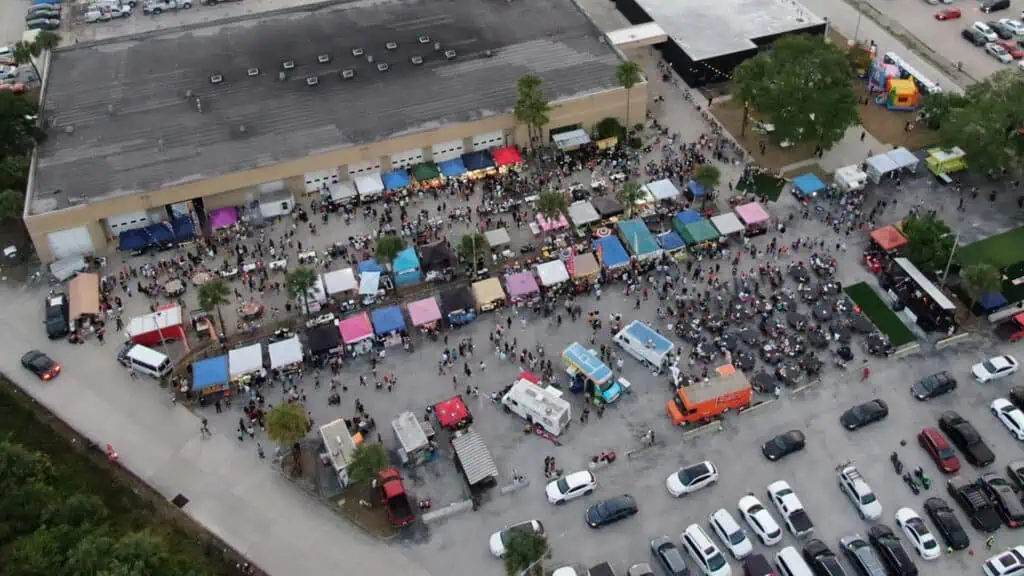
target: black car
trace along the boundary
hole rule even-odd
[[[1015,39],[1016,35],[1014,31],[997,21],[990,21],[986,23],[1000,39],[1007,40]]]
[[[877,552],[859,535],[840,538],[840,546],[848,560],[855,570],[861,576],[888,576],[883,564]]]
[[[37,350],[32,350],[21,356],[21,362],[22,366],[30,371],[42,380],[47,381],[51,380],[61,373],[61,366],[53,360],[47,355]]]
[[[588,525],[593,528],[597,528],[611,524],[623,519],[630,517],[636,514],[638,510],[635,500],[630,495],[622,495],[617,497],[605,500],[591,506],[586,510],[585,517]]]
[[[820,539],[811,539],[804,544],[802,554],[809,565],[817,576],[846,576],[846,572],[842,567],[835,553]]]
[[[857,405],[847,410],[841,415],[840,420],[841,424],[848,430],[855,430],[872,423],[880,421],[888,416],[888,408],[886,403],[880,399],[876,399]]]
[[[752,554],[744,559],[742,564],[744,576],[775,576],[776,572],[768,560],[762,554]]]
[[[1010,480],[1014,482],[1019,490],[1024,490],[1024,460],[1016,460],[1007,464],[1007,475]]]
[[[998,513],[1004,523],[1011,528],[1017,528],[1024,525],[1024,506],[1018,498],[1015,487],[1007,480],[994,473],[985,473],[978,480],[979,487],[984,491],[986,495],[995,505]]]
[[[777,435],[762,445],[761,449],[764,456],[771,461],[776,461],[781,459],[788,455],[801,450],[805,447],[805,436],[800,430],[791,430],[790,431]]]
[[[957,474],[947,481],[947,490],[966,514],[972,526],[983,532],[995,532],[1001,525],[1001,520],[993,502],[987,496],[983,490],[975,483],[969,482]]]
[[[68,313],[69,315],[69,306],[67,296],[63,293],[54,293],[46,298],[44,310],[44,324],[46,331],[48,337],[52,340],[60,338],[68,334],[69,330]]]
[[[946,411],[939,418],[939,429],[946,434],[949,439],[964,455],[968,462],[977,467],[989,466],[995,459],[995,455],[983,440],[971,423],[954,411]]]
[[[684,559],[678,547],[668,537],[662,537],[654,539],[650,543],[652,553],[658,560],[661,564],[666,574],[670,576],[688,576],[689,571]]]
[[[966,549],[970,543],[969,537],[956,517],[954,511],[944,499],[937,497],[927,498],[924,504],[924,510],[947,546],[957,550]]]
[[[877,524],[870,528],[868,534],[869,540],[878,552],[881,559],[891,576],[917,576],[918,572],[916,567],[910,557],[906,552],[899,539],[887,525]]]
[[[957,383],[954,377],[946,371],[942,371],[923,378],[911,386],[911,392],[916,399],[923,400],[934,398],[952,391],[956,389]]]
[[[1007,396],[1008,400],[1015,406],[1020,409],[1024,410],[1024,386],[1014,386],[1009,389]],[[1019,42],[1024,42],[1023,40]]]
[[[1010,8],[1011,3],[1010,0],[984,0],[981,5],[982,12],[987,13],[1003,10]]]

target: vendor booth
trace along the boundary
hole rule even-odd
[[[375,303],[378,297],[383,295],[380,289],[380,284],[381,272],[366,272],[360,274],[359,294],[364,305],[369,305]]]
[[[261,193],[258,198],[258,205],[260,216],[265,219],[271,219],[280,217],[291,214],[295,206],[295,201],[293,193],[285,188],[271,192]]]
[[[455,158],[455,159],[439,162],[438,167],[442,175],[446,178],[458,178],[465,174],[467,170],[461,158]]]
[[[560,151],[567,152],[576,150],[591,143],[591,139],[588,133],[582,129],[576,129],[558,133],[551,134],[552,141]]]
[[[925,331],[937,331],[947,333],[956,325],[955,313],[956,305],[912,263],[907,258],[897,257],[891,260],[885,272],[884,281],[891,300],[903,303],[905,307],[901,314],[917,324]]]
[[[493,160],[500,172],[504,172],[523,163],[522,157],[516,146],[507,146],[494,149],[491,154]]]
[[[374,333],[369,314],[365,311],[344,319],[339,323],[337,329],[347,352],[352,356],[358,356],[370,352],[374,345]]]
[[[656,201],[671,201],[678,200],[680,196],[680,192],[670,179],[662,179],[646,184],[644,187]]]
[[[298,336],[293,336],[287,339],[268,344],[268,353],[270,360],[270,368],[283,374],[296,372],[301,368],[303,360],[303,354],[302,345]]]
[[[423,162],[412,167],[412,176],[416,184],[421,187],[433,187],[439,185],[441,181],[441,173],[437,165],[432,162]]]
[[[606,220],[610,220],[619,216],[624,213],[624,208],[618,201],[613,198],[606,196],[598,196],[591,199],[591,203],[599,215],[602,221]]]
[[[691,179],[687,181],[685,189],[686,191],[686,197],[691,201],[695,202],[703,198],[706,193],[705,187],[700,183],[695,180]]]
[[[849,165],[841,167],[834,172],[833,179],[835,184],[838,189],[843,192],[859,191],[865,189],[868,181],[868,174],[862,170],[859,165]]]
[[[623,390],[619,383],[613,379],[612,370],[599,359],[596,351],[588,349],[575,341],[563,351],[562,358],[567,367],[570,383],[569,389],[573,392],[584,392],[595,401],[606,404],[610,404],[619,398]]]
[[[307,308],[307,312],[311,314],[320,312],[327,301],[327,294],[322,276],[317,275],[313,285],[306,293],[306,297],[304,303]]]
[[[536,267],[537,275],[540,280],[540,284],[543,288],[546,294],[550,294],[564,285],[569,279],[569,272],[561,259],[556,259],[551,261],[539,264]]]
[[[390,307],[374,310],[371,316],[374,333],[378,339],[382,342],[385,347],[389,347],[401,344],[407,328],[400,306],[390,306]]]
[[[406,306],[410,322],[414,328],[418,328],[425,332],[436,330],[441,319],[442,315],[437,300],[433,296],[410,303]]]
[[[531,272],[526,271],[510,274],[505,276],[505,284],[508,294],[510,302],[514,305],[522,305],[531,306],[539,299],[540,291],[536,280]]]
[[[340,295],[347,297],[356,293],[358,286],[354,272],[351,267],[339,270],[332,271],[323,275],[325,292],[330,296]]]
[[[792,192],[797,198],[802,200],[815,197],[819,193],[825,190],[826,186],[817,175],[811,173],[808,173],[795,177],[792,182]]]
[[[701,221],[703,218],[700,213],[694,210],[685,210],[675,214],[672,220],[672,228],[678,233],[682,234],[682,232],[688,224]]]
[[[569,227],[569,223],[564,214],[559,214],[558,218],[550,220],[543,215],[539,213],[535,215],[535,222],[530,223],[531,232],[535,235],[542,233],[554,232],[565,229]]]
[[[461,159],[467,171],[466,176],[472,178],[477,178],[495,173],[495,163],[487,150],[482,150],[462,155]]]
[[[598,222],[602,219],[594,207],[588,200],[582,200],[571,204],[568,208],[569,218],[576,229],[581,232],[588,226]]]
[[[759,202],[752,202],[736,207],[733,211],[746,228],[746,235],[751,236],[756,235],[767,231],[768,222],[771,217]]]
[[[473,418],[468,408],[461,395],[457,395],[449,399],[438,403],[433,406],[433,411],[439,425],[442,429],[452,432],[467,428],[473,422]]]
[[[337,205],[350,205],[358,200],[358,194],[354,182],[345,180],[331,186],[330,198],[333,203]]]
[[[492,311],[505,305],[506,300],[506,296],[500,282],[497,278],[489,278],[473,283],[472,289],[476,305],[476,309],[482,312]]]
[[[641,219],[636,218],[630,220],[617,222],[617,229],[619,237],[625,245],[629,247],[630,253],[640,261],[649,260],[659,257],[662,252],[659,244]]]
[[[372,201],[381,198],[385,189],[384,184],[379,173],[358,175],[355,179],[355,186],[358,192],[360,201],[365,202]]]
[[[307,343],[311,356],[322,359],[322,358],[335,356],[343,353],[344,349],[343,344],[338,325],[332,322],[312,327],[306,331],[306,337]]]
[[[399,287],[411,285],[422,281],[422,273],[420,267],[420,262],[415,250],[413,247],[408,247],[396,254],[392,264],[393,268],[395,285]]]
[[[881,154],[868,158],[865,162],[866,172],[870,180],[877,184],[885,177],[890,175],[898,171],[898,165],[886,154]]]
[[[510,238],[506,228],[499,228],[494,230],[489,230],[484,233],[489,247],[493,250],[499,251],[510,243]]]
[[[394,192],[412,185],[412,184],[408,170],[402,168],[385,173],[381,176],[381,180],[387,192]]]
[[[498,479],[498,470],[490,452],[479,433],[471,429],[465,429],[454,434],[451,441],[455,462],[472,492],[494,486]]]
[[[428,282],[433,281],[448,281],[454,276],[457,259],[444,240],[429,244],[425,244],[419,247],[421,271],[425,273],[424,280]]]
[[[593,247],[602,266],[606,270],[610,272],[627,267],[630,262],[630,258],[624,247],[617,237],[610,236],[593,241]]]
[[[668,231],[655,236],[658,242],[664,252],[671,254],[681,251],[685,248],[685,244],[677,232],[673,231]]]
[[[132,318],[125,326],[125,338],[134,343],[152,347],[158,346],[167,342],[179,340],[186,341],[186,332],[183,324],[182,309],[176,305],[163,305],[155,312]]]
[[[100,300],[99,275],[95,273],[78,273],[68,284],[68,321],[75,322],[84,318],[97,318],[100,314]]]
[[[203,397],[229,392],[231,388],[228,356],[219,356],[192,363],[192,383],[191,390]]]
[[[175,240],[179,242],[184,242],[193,239],[195,236],[196,225],[191,216],[186,215],[173,218],[171,221],[171,227]]]
[[[703,219],[686,225],[680,234],[681,237],[688,247],[693,248],[702,246],[715,241],[719,238],[719,233],[708,220]]]
[[[392,429],[399,444],[398,456],[402,463],[414,466],[433,460],[437,454],[431,438],[434,434],[432,426],[427,422],[421,422],[410,410],[400,414],[392,422]]]
[[[473,293],[469,286],[461,285],[444,291],[440,295],[440,308],[443,316],[450,326],[456,327],[471,323],[476,317],[476,307]]]
[[[952,180],[946,175],[967,169],[966,151],[958,147],[954,147],[950,149],[934,148],[928,150],[928,155],[926,159],[926,163],[930,171],[937,176],[944,176],[947,182]]]
[[[258,343],[235,349],[229,351],[228,356],[229,373],[231,381],[247,384],[253,378],[261,378],[265,373],[263,357],[262,344]]]
[[[728,212],[711,217],[711,223],[721,236],[727,236],[743,232],[746,229],[744,225],[734,213]]]
[[[904,147],[898,147],[887,152],[886,154],[896,167],[898,171],[907,171],[911,173],[916,173],[920,161],[914,154]]]
[[[589,283],[596,282],[600,276],[600,266],[594,253],[589,252],[577,253],[572,256],[571,275],[573,280],[578,284],[590,285]]]
[[[362,261],[358,264],[358,270],[360,275],[370,272],[383,273],[383,268],[379,265],[375,259],[369,259]]]
[[[887,225],[873,231],[870,235],[871,239],[878,247],[887,252],[898,249],[908,243],[907,239],[894,225]]]
[[[208,215],[208,222],[211,229],[215,231],[220,229],[229,227],[238,222],[239,216],[238,208],[234,207],[225,207],[212,210]]]

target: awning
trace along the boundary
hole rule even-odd
[[[568,208],[569,217],[575,227],[581,227],[599,221],[601,218],[597,211],[589,201],[584,200],[571,204]]]
[[[333,323],[322,324],[306,330],[306,339],[310,352],[315,355],[323,354],[340,347],[342,343],[342,339],[338,327]]]
[[[214,230],[231,226],[238,221],[238,209],[235,207],[225,207],[210,211],[208,220],[210,227]]]
[[[162,222],[160,223],[152,224],[142,229],[142,232],[148,236],[149,242],[153,245],[167,245],[174,241],[174,235],[172,230],[168,224]]]
[[[547,232],[568,228],[569,224],[564,214],[559,214],[558,220],[549,220],[541,214],[539,212],[535,217],[537,223],[542,231]]]
[[[324,274],[323,279],[325,290],[328,295],[333,295],[338,293],[356,290],[358,286],[352,268],[344,268],[346,269],[337,270]]]
[[[677,232],[669,231],[658,235],[657,240],[664,251],[669,252],[673,252],[685,248],[685,244]]]
[[[203,360],[193,363],[192,368],[192,391],[199,391],[217,386],[223,385],[229,382],[228,356],[219,356],[217,357]]]
[[[396,306],[390,306],[390,307],[374,310],[372,316],[373,331],[378,336],[385,336],[397,332],[404,332],[406,329],[405,321],[400,307]]]
[[[815,195],[825,189],[825,185],[814,173],[807,173],[793,178],[793,185],[796,192],[799,197],[810,197]]]
[[[499,247],[510,243],[510,238],[508,233],[505,228],[498,228],[500,229],[490,230],[485,233],[488,244],[491,248]]]
[[[376,173],[358,176],[355,181],[355,185],[358,192],[361,196],[371,196],[380,194],[386,189],[380,175]]]
[[[505,283],[509,296],[516,298],[538,293],[539,289],[537,282],[532,273],[528,271],[505,275]]]
[[[193,220],[190,216],[180,216],[171,220],[171,226],[173,234],[176,240],[181,241],[192,239],[195,235],[195,224]]]
[[[637,218],[626,221],[618,222],[617,227],[620,238],[634,256],[641,257],[650,257],[660,253],[660,247],[647,227],[642,220]]]
[[[746,226],[750,226],[768,221],[771,217],[766,210],[756,201],[736,207],[733,211],[737,216]]]
[[[603,220],[624,213],[622,205],[616,200],[610,197],[604,196],[599,196],[591,199],[591,203]]]
[[[358,193],[353,182],[347,181],[343,181],[339,183],[331,186],[331,191],[330,196],[333,201],[341,203],[356,197]]]
[[[937,306],[946,311],[952,311],[956,309],[955,304],[943,293],[912,263],[906,258],[895,258],[894,261],[917,285],[927,295],[932,299]]]
[[[588,133],[583,128],[571,131],[563,132],[552,135],[552,140],[561,151],[571,151],[590,143],[591,139]]]
[[[68,283],[69,319],[76,320],[85,315],[97,316],[100,312],[99,277],[97,273],[80,273]]]
[[[288,339],[272,343],[268,345],[268,352],[270,359],[271,369],[276,369],[300,362],[303,360],[302,345],[298,336],[294,336]]]
[[[383,271],[382,267],[379,265],[375,259],[367,259],[359,263],[358,268],[360,275],[364,274],[368,272],[375,272],[379,273]]]
[[[475,431],[470,429],[461,432],[451,439],[451,443],[468,484],[473,486],[488,479],[497,479],[498,471],[493,459],[481,436]]]
[[[691,210],[687,210],[677,213],[673,218],[673,226],[678,230],[680,230],[687,225],[702,220],[703,218],[697,211]]]
[[[689,245],[695,245],[714,240],[718,238],[719,234],[709,221],[705,220],[689,224],[680,232],[681,238]]]
[[[343,319],[338,326],[338,331],[343,342],[347,345],[351,345],[373,336],[373,329],[369,314],[364,312]]]
[[[679,197],[680,193],[676,186],[668,179],[664,179],[648,183],[645,187],[652,196],[658,201],[673,200]]]
[[[412,172],[413,178],[418,182],[426,182],[437,179],[440,175],[440,173],[437,165],[431,162],[417,164],[413,167]]]
[[[395,276],[414,272],[420,269],[420,262],[414,248],[410,246],[397,253],[392,264]]]
[[[444,240],[429,244],[421,245],[419,249],[420,257],[420,265],[422,269],[427,271],[440,270],[451,267],[455,264],[456,258],[449,248]]]
[[[391,191],[403,188],[411,185],[411,181],[409,175],[408,170],[402,169],[384,173],[381,177],[385,189]]]
[[[899,169],[908,169],[912,171],[916,170],[917,166],[919,165],[920,161],[914,154],[904,147],[900,147],[889,151],[886,155],[895,165]]]
[[[728,212],[711,217],[711,222],[721,236],[725,236],[744,231],[745,226],[734,213]]]
[[[545,287],[551,287],[563,283],[569,279],[569,275],[564,263],[559,259],[558,259],[536,265],[537,274],[540,279],[541,283]]]
[[[477,306],[482,306],[496,302],[505,299],[505,294],[500,282],[497,278],[490,278],[476,282],[472,285],[472,289]]]
[[[494,168],[494,163],[490,155],[487,151],[479,151],[461,155],[461,159],[467,171],[472,172]]]
[[[433,296],[407,304],[407,309],[410,321],[414,327],[419,327],[434,323],[440,320],[442,315],[437,301]]]
[[[609,269],[615,269],[629,264],[630,258],[622,244],[616,236],[609,236],[594,241],[593,246],[603,267]]]
[[[505,147],[495,149],[491,154],[495,164],[498,166],[503,166],[516,165],[522,163],[522,158],[517,148],[513,146],[507,146]]]
[[[438,164],[441,174],[446,177],[456,177],[466,173],[466,168],[461,158],[457,158],[450,160],[444,161]]]
[[[882,249],[887,251],[896,249],[905,245],[908,241],[904,235],[892,225],[888,225],[873,231],[870,235],[871,239],[879,245]]]
[[[694,199],[702,197],[705,193],[705,189],[703,185],[692,179],[686,183],[686,189],[689,195]]]
[[[230,372],[230,377],[234,378],[248,374],[257,372],[263,369],[263,362],[262,345],[258,343],[228,351],[228,361]]]
[[[447,315],[453,312],[469,310],[475,308],[475,301],[473,293],[469,286],[463,285],[445,291],[440,294],[440,306],[443,313]]]
[[[367,272],[360,275],[359,295],[374,295],[379,291],[380,277],[380,272]]]
[[[594,254],[589,252],[576,254],[573,258],[573,278],[586,278],[600,273],[600,266]]]
[[[1008,300],[1003,294],[996,292],[985,292],[978,300],[978,306],[987,313],[992,312],[1008,304]],[[1024,313],[1019,313],[1013,317],[1019,321],[1018,317],[1024,315]]]
[[[434,414],[442,428],[451,428],[460,424],[470,418],[470,413],[462,397],[458,395],[434,405]]]

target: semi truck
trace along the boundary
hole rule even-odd
[[[714,377],[705,382],[700,382],[687,386],[678,387],[667,405],[667,412],[673,424],[677,426],[710,421],[730,410],[738,410],[749,406],[752,398],[752,390],[746,377],[731,365],[726,365],[718,368]]]
[[[388,517],[392,525],[396,527],[403,527],[413,523],[415,519],[413,509],[399,472],[396,468],[389,468],[378,473],[378,483],[381,494],[381,498],[385,505]]]

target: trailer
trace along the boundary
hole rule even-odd
[[[132,318],[125,328],[125,339],[134,343],[152,347],[171,341],[186,340],[185,331],[182,320],[182,310],[180,306],[174,305],[169,305],[158,308],[155,312]]]
[[[668,358],[674,349],[674,343],[646,324],[640,321],[634,320],[617,333],[613,338],[614,342],[625,351],[645,365],[652,366],[659,369],[664,367]]]

